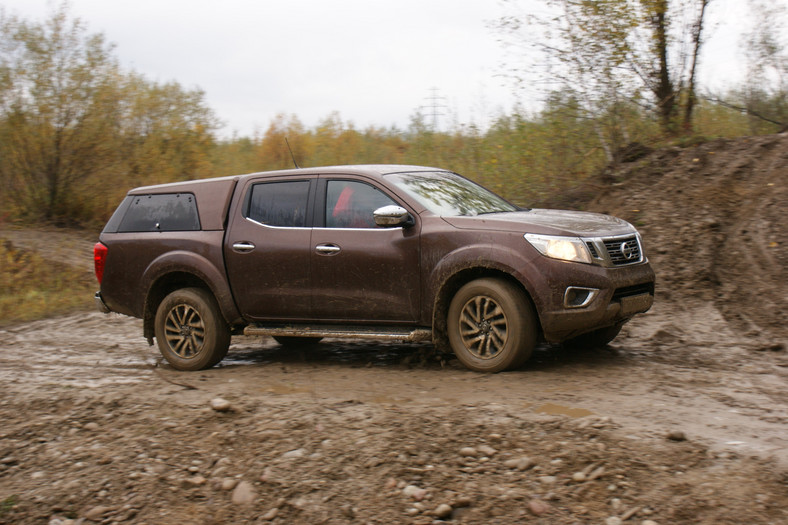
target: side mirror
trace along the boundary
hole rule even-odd
[[[397,205],[389,205],[376,209],[373,213],[373,215],[376,225],[383,227],[409,226],[413,224],[413,220],[407,210]]]

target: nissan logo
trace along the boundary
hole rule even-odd
[[[626,241],[621,243],[620,248],[623,257],[627,260],[631,260],[637,257],[637,246],[634,242],[630,241],[628,242]]]

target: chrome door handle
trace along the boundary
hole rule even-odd
[[[249,252],[255,249],[255,245],[253,243],[246,241],[240,241],[242,242],[237,242],[232,245],[233,250],[243,253]]]
[[[320,244],[315,247],[316,252],[321,255],[334,255],[340,252],[342,250],[339,246],[332,244]]]

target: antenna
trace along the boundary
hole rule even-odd
[[[291,157],[296,169],[300,169],[300,168],[297,163],[292,150],[289,144],[287,137],[285,137],[285,141],[288,149],[291,155]]]

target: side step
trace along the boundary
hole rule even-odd
[[[343,338],[356,339],[366,338],[414,342],[431,341],[432,337],[431,330],[424,328],[377,326],[314,325],[249,325],[244,328],[243,334],[249,336],[282,336]]]

